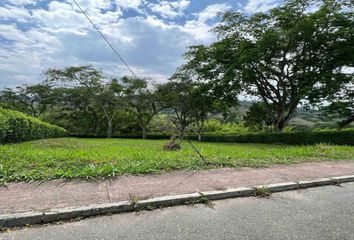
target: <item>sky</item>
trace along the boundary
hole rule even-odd
[[[209,31],[220,21],[217,13],[229,10],[241,11],[248,15],[261,11],[266,11],[278,5],[280,0],[151,0],[76,0],[123,57],[133,70],[140,77],[147,77],[157,82],[164,82],[184,61],[183,54],[190,45],[208,44],[216,40],[215,34]],[[130,74],[106,43],[92,27],[88,21],[71,0],[0,0],[0,89],[6,87],[13,87],[24,84],[33,84],[41,82],[44,78],[43,72],[49,68],[59,68],[75,65],[91,65],[102,70],[107,77],[117,78]]]

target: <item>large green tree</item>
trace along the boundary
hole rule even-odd
[[[170,81],[167,83],[159,86],[158,93],[161,99],[161,102],[165,108],[170,110],[173,114],[169,114],[171,121],[177,129],[179,133],[179,138],[183,141],[186,129],[190,124],[194,122],[194,110],[195,110],[193,102],[193,85],[191,81]]]
[[[211,86],[232,86],[243,89],[247,93],[256,96],[263,101],[266,109],[274,124],[274,129],[281,132],[291,119],[300,103],[311,95],[315,89],[325,86],[335,88],[342,86],[351,81],[353,74],[342,70],[347,67],[353,67],[354,43],[354,25],[353,2],[349,0],[324,0],[320,1],[304,0],[289,0],[283,5],[267,12],[248,15],[237,12],[228,12],[224,14],[222,22],[215,30],[219,35],[219,40],[210,46],[197,46],[190,49],[186,56],[198,75],[199,79],[209,82]]]
[[[103,83],[99,89],[97,94],[93,99],[95,103],[96,107],[101,109],[106,120],[107,131],[106,132],[108,138],[111,138],[113,134],[113,122],[119,111],[123,109],[123,88],[121,84],[115,79],[114,79],[107,83]]]
[[[245,126],[255,130],[262,130],[265,126],[267,127],[272,126],[273,122],[271,121],[273,120],[268,114],[268,112],[263,103],[264,102],[254,102],[250,107],[246,113],[243,120],[244,120],[244,124]]]
[[[68,93],[75,94],[74,96],[80,96],[81,94],[82,99],[78,98],[75,98],[76,102],[75,106],[78,107],[77,112],[81,111],[85,113],[92,112],[92,116],[91,119],[95,119],[97,121],[93,125],[96,131],[100,118],[94,115],[102,113],[103,117],[106,121],[106,129],[107,137],[111,137],[113,133],[113,120],[117,111],[119,106],[121,106],[120,98],[121,88],[117,81],[113,81],[106,83],[102,72],[90,66],[75,66],[61,69],[49,69],[46,73],[47,78],[46,82],[62,89],[62,92],[66,97],[64,98],[67,104],[71,105],[75,99],[71,100],[71,96],[67,97]]]
[[[146,79],[123,77],[121,81],[122,81],[124,96],[124,101],[126,110],[130,112],[134,116],[134,120],[138,123],[141,129],[142,133],[142,138],[145,139],[147,135],[148,126],[155,115],[159,113],[163,107],[160,103],[157,94],[156,94],[154,86],[149,86],[148,82]]]
[[[85,135],[99,135],[101,126],[102,113],[101,109],[97,107],[91,96],[84,87],[75,86],[77,87],[53,87],[52,96],[51,96],[53,100],[42,117],[46,121],[63,127],[74,134]]]
[[[174,114],[172,115],[171,120],[178,130],[180,139],[184,139],[185,132],[187,127],[192,124],[195,124],[196,128],[196,133],[198,136],[198,140],[201,141],[204,124],[210,114],[222,113],[226,113],[230,107],[236,105],[236,99],[234,98],[230,102],[228,101],[217,99],[210,91],[209,85],[194,80],[194,72],[190,70],[188,66],[183,66],[171,77],[169,82],[160,86],[158,93],[162,102],[166,108],[171,109]]]

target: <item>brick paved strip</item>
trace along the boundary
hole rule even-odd
[[[280,183],[257,186],[250,188],[243,187],[239,188],[228,189],[221,191],[210,191],[188,194],[160,197],[140,201],[132,202],[127,201],[114,203],[109,203],[79,207],[57,209],[53,209],[49,211],[7,214],[0,215],[0,228],[13,227],[18,227],[30,224],[34,224],[49,223],[66,220],[103,215],[107,214],[120,213],[144,210],[152,210],[156,208],[160,208],[193,203],[205,202],[205,200],[219,200],[229,198],[255,196],[257,188],[267,188],[269,192],[279,192],[283,191],[296,190],[305,187],[316,187],[334,184],[336,179],[337,183],[354,181],[354,175],[347,176],[343,176],[330,178],[324,178],[308,181],[306,186],[301,187],[300,183],[305,181]]]
[[[28,212],[42,212],[51,209],[56,209],[86,206],[94,204],[100,204],[126,201],[130,198],[143,199],[208,191],[217,191],[224,190],[228,188],[249,187],[267,184],[287,182],[310,181],[316,179],[354,174],[354,161],[342,161],[338,162],[305,163],[292,165],[278,165],[266,168],[253,169],[249,168],[232,169],[228,168],[203,171],[180,171],[155,175],[133,176],[122,176],[110,181],[73,181],[57,180],[40,183],[36,182],[30,183],[9,183],[7,187],[0,187],[0,214]],[[342,182],[340,178],[332,181]],[[309,184],[305,182],[301,185],[305,187],[304,183]]]

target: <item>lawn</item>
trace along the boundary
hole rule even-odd
[[[175,152],[167,152],[162,149],[167,140],[139,140],[117,139],[93,139],[59,138],[33,141],[16,144],[0,145],[0,182],[40,180],[47,180],[57,178],[87,178],[110,177],[125,174],[143,174],[184,169],[185,170],[201,169],[221,167],[262,167],[277,164],[288,164],[304,162],[348,160],[354,160],[354,146],[334,146],[324,145],[302,146],[255,144],[209,143],[194,143],[205,157],[208,162],[202,161],[187,142],[182,144],[182,150]]]

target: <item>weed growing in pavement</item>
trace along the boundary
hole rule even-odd
[[[268,198],[270,197],[272,193],[268,187],[264,186],[260,187],[255,188],[255,191],[254,196],[260,198]]]

